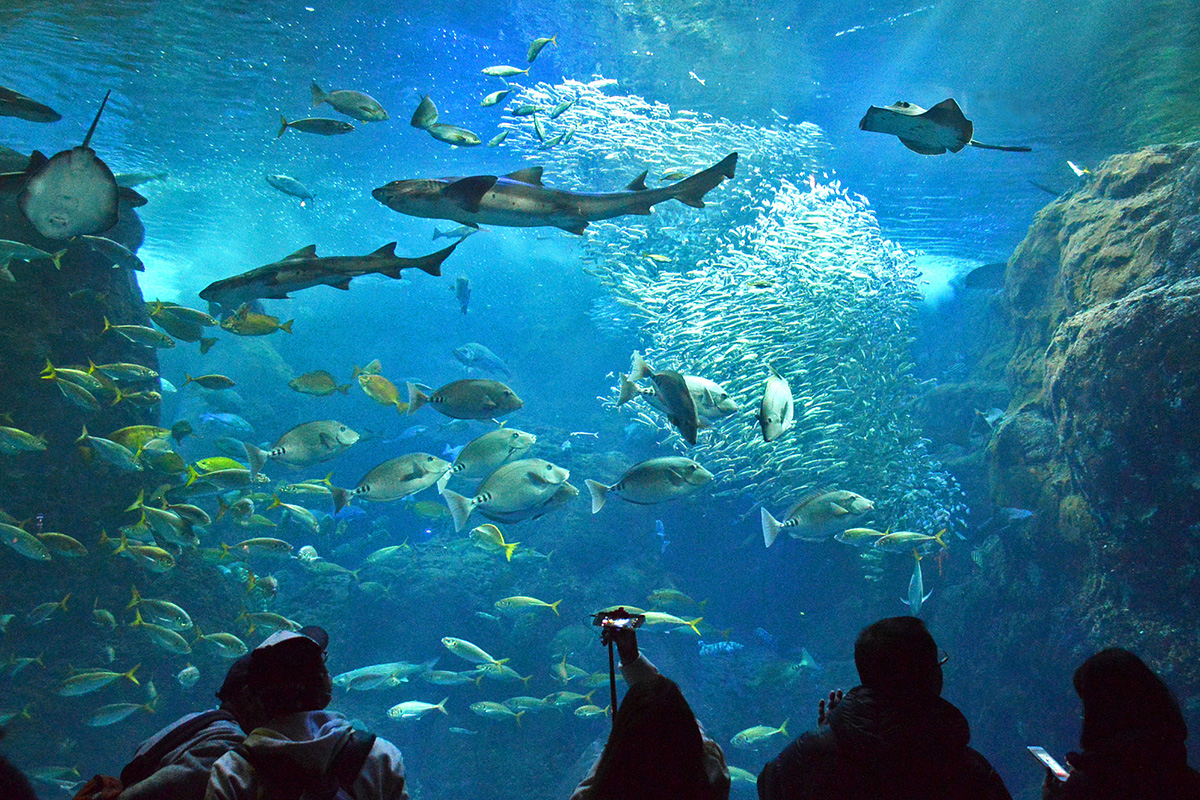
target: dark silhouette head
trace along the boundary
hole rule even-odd
[[[255,699],[265,720],[284,714],[324,709],[331,700],[332,683],[325,662],[325,649],[328,643],[328,635],[321,628],[309,627],[297,632],[279,631],[268,638],[250,653],[247,674],[248,691]]]
[[[597,800],[693,800],[706,797],[709,791],[704,762],[703,741],[692,710],[677,685],[668,678],[657,675],[630,686],[615,716],[613,729],[597,766],[595,785]]]
[[[1187,728],[1178,703],[1165,683],[1135,654],[1121,648],[1111,648],[1100,652],[1087,659],[1074,674],[1074,686],[1083,703],[1083,717],[1081,744],[1085,749],[1093,749],[1121,734],[1137,731],[1143,735],[1152,730],[1163,740],[1180,743],[1187,739]]]
[[[0,796],[8,800],[37,800],[37,796],[32,787],[21,771],[0,755]],[[6,732],[4,728],[0,728],[0,739],[3,739]]]
[[[855,662],[862,684],[881,697],[896,700],[921,700],[940,697],[943,684],[943,676],[936,643],[922,621],[915,617],[904,616],[883,619],[863,629],[855,643]]]

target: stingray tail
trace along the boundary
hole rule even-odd
[[[972,139],[967,143],[971,146],[984,149],[996,150],[1010,152],[1031,152],[1031,148],[1026,146],[1000,146],[982,143]]]
[[[96,115],[88,131],[82,144],[82,148],[87,148],[91,138],[94,133],[107,102],[111,94],[111,89],[106,92],[105,97],[102,102],[101,106]]]

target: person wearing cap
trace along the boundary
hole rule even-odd
[[[842,695],[831,692],[828,714],[822,700],[817,729],[801,735],[764,767],[756,782],[760,800],[853,800],[884,797],[894,800],[1012,800],[1001,779],[984,756],[969,747],[969,723],[956,707],[941,697],[943,675],[937,645],[921,620],[908,616],[883,619],[865,628],[856,639],[854,657],[861,684]]]
[[[325,710],[332,697],[332,682],[325,664],[328,636],[322,628],[312,627],[295,632],[280,631],[270,636],[249,654],[247,686],[253,709],[253,729],[241,744],[220,758],[213,766],[205,795],[206,800],[255,800],[260,797],[282,798],[307,797],[348,797],[358,800],[409,800],[400,750],[386,740],[355,730],[343,715]]]
[[[245,734],[239,720],[244,721],[253,715],[247,682],[250,659],[248,655],[233,662],[222,685],[216,694],[221,703],[218,709],[189,714],[168,725],[138,747],[133,760],[122,770],[120,800],[200,800],[204,797],[211,769],[216,761],[243,741]]]

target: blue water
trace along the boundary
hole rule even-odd
[[[864,304],[838,306],[896,366],[924,308],[953,300],[952,277],[1009,256],[1049,196],[1030,182],[1065,191],[1077,180],[1065,161],[1086,165],[1151,142],[1195,138],[1194,3],[935,2],[701,3],[500,2],[481,7],[439,0],[383,11],[368,3],[2,3],[0,83],[55,106],[65,119],[48,127],[0,117],[0,145],[52,153],[79,143],[105,90],[114,92],[92,145],[115,171],[167,171],[166,179],[145,185],[142,295],[201,308],[200,289],[315,243],[320,255],[364,254],[394,240],[401,255],[421,256],[445,245],[431,235],[454,224],[401,216],[372,199],[370,189],[399,178],[500,173],[547,162],[546,185],[613,191],[673,147],[695,146],[704,167],[729,143],[744,154],[738,177],[715,190],[705,211],[661,206],[651,218],[616,219],[579,238],[555,229],[488,229],[467,239],[444,265],[444,277],[359,278],[348,293],[321,286],[265,305],[295,332],[222,340],[203,358],[192,344],[161,353],[161,374],[180,387],[186,373],[224,373],[238,386],[217,395],[188,386],[163,399],[162,423],[235,413],[254,428],[239,437],[266,446],[299,422],[337,418],[364,438],[336,460],[299,471],[268,467],[278,482],[325,478],[351,488],[375,464],[405,452],[446,453],[492,427],[452,422],[429,408],[411,417],[374,402],[359,389],[318,399],[289,391],[287,380],[319,368],[352,385],[352,368],[379,359],[388,378],[439,386],[467,375],[451,351],[469,340],[492,348],[514,371],[508,382],[526,403],[506,424],[538,434],[536,455],[568,467],[583,496],[538,520],[500,527],[527,555],[510,561],[470,546],[444,515],[434,489],[393,504],[358,504],[340,515],[314,501],[323,529],[316,537],[294,526],[247,532],[215,526],[205,545],[256,535],[280,536],[350,570],[382,546],[409,544],[413,553],[394,570],[320,580],[293,564],[250,564],[280,581],[269,609],[331,630],[330,671],[440,656],[439,670],[468,668],[439,644],[443,635],[470,639],[532,679],[529,684],[436,687],[414,680],[386,690],[336,694],[333,706],[396,742],[404,752],[414,798],[563,798],[579,777],[579,756],[606,733],[607,722],[548,711],[515,725],[476,717],[467,704],[562,689],[549,670],[562,653],[590,673],[607,667],[587,619],[605,604],[645,605],[652,590],[671,587],[703,602],[704,641],[741,644],[703,655],[689,630],[643,634],[643,649],[684,691],[732,764],[756,773],[787,739],[745,752],[727,744],[739,729],[788,720],[793,735],[815,720],[815,703],[830,687],[856,684],[851,655],[858,629],[903,607],[912,560],[897,556],[873,563],[837,542],[760,544],[759,510],[832,478],[765,463],[761,475],[727,474],[685,499],[649,508],[613,501],[589,515],[584,477],[611,483],[635,460],[684,451],[676,438],[611,408],[614,383],[634,350],[650,348],[701,374],[707,358],[692,349],[711,337],[634,316],[595,275],[620,275],[644,253],[668,253],[674,263],[639,283],[635,295],[702,263],[733,229],[740,243],[795,210],[784,202],[811,203],[823,231],[850,238],[844,249],[878,280],[895,278],[895,333]],[[139,741],[176,716],[207,704],[228,663],[202,650],[184,658],[153,648],[136,629],[96,630],[88,616],[93,598],[125,622],[129,587],[182,604],[204,630],[246,631],[234,621],[242,606],[267,605],[236,582],[243,576],[185,556],[171,574],[153,577],[100,553],[88,530],[89,563],[32,583],[15,553],[0,553],[0,613],[18,614],[0,640],[0,655],[45,657],[46,664],[0,680],[0,711],[30,706],[31,719],[14,721],[4,747],[22,767],[78,766],[82,775],[117,772]],[[522,91],[545,94],[604,78],[614,107],[657,103],[714,127],[672,144],[628,134],[619,148],[589,138],[545,154],[516,132],[501,147],[451,148],[407,124],[422,94],[433,95],[445,119],[488,138],[517,123],[502,113]],[[900,518],[930,534],[943,524],[960,533],[944,563],[925,562],[925,587],[936,591],[922,612],[937,637],[947,587],[968,577],[979,523],[963,490],[931,459],[905,409],[893,426],[898,465],[861,462],[832,468],[841,485],[875,498],[881,510],[861,523],[883,529]],[[905,99],[927,106],[956,97],[983,141],[1032,146],[1030,155],[978,151],[926,158],[856,126],[866,107]],[[1020,797],[1034,797],[1041,774],[1022,749],[1036,740],[1058,754],[1075,744],[1075,729],[1039,727],[1037,708],[997,722],[999,700],[958,694],[950,662],[946,697],[988,720],[976,741]],[[341,116],[309,104],[312,79],[327,89],[357,88],[380,100],[391,118],[330,139],[291,131],[276,139],[280,117]],[[124,681],[81,699],[51,695],[70,667],[108,667],[104,648],[112,646],[121,671],[142,661],[140,688]],[[524,66],[529,41],[558,33],[501,107],[480,108],[478,99],[504,85],[479,70],[500,62]],[[760,374],[739,382],[742,412],[701,439],[754,441]],[[908,398],[929,374],[897,367],[899,384],[867,399],[870,377],[857,376],[864,427],[874,426],[888,397]],[[102,729],[82,726],[82,717],[104,703],[145,702],[148,678],[160,694],[160,709]],[[492,602],[512,594],[562,601],[560,618],[547,611],[494,621]],[[400,701],[449,697],[449,713],[398,725],[384,713]],[[37,628],[22,622],[28,608],[73,593],[68,612]],[[228,430],[212,429],[178,446],[188,461],[220,454],[214,440]],[[296,177],[315,195],[306,206],[267,185],[264,174]],[[189,661],[202,669],[199,685],[184,691],[173,677]],[[713,448],[702,452],[740,471],[754,459]],[[471,279],[470,307],[462,314],[453,281]],[[1073,703],[1065,666],[1051,699]],[[798,189],[769,207],[781,179]],[[876,441],[865,435],[846,453],[866,453]],[[807,649],[823,670],[796,669]],[[753,797],[753,785],[734,784],[734,797]],[[22,519],[51,509],[5,509]],[[834,274],[846,259],[816,260]]]

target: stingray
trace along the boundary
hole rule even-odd
[[[920,154],[937,155],[950,151],[956,153],[968,145],[979,148],[1015,152],[1029,152],[1031,148],[1022,146],[1000,146],[981,143],[973,139],[973,124],[964,115],[956,101],[950,97],[927,110],[910,102],[900,101],[883,108],[871,106],[860,122],[859,129],[896,135],[906,147]]]
[[[24,171],[0,176],[0,186],[22,185],[17,201],[19,208],[38,233],[49,239],[64,240],[80,235],[97,235],[110,229],[118,223],[118,203],[121,191],[111,170],[88,146],[111,92],[106,95],[82,144],[78,147],[60,152],[48,160],[41,152],[34,151]],[[126,198],[133,205],[143,204],[146,200],[132,191]]]

